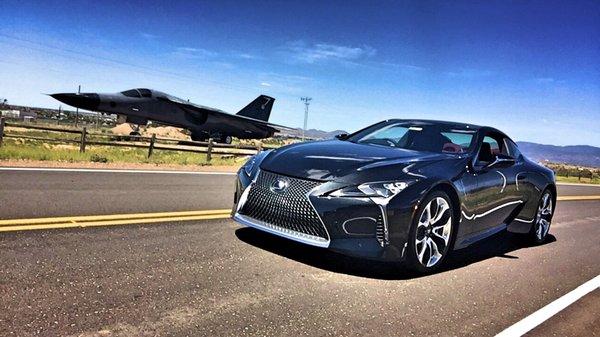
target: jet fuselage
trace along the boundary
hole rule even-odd
[[[260,96],[236,115],[229,114],[221,110],[193,104],[189,102],[156,90],[144,89],[133,89],[118,93],[89,93],[73,94],[67,93],[50,95],[56,99],[72,106],[84,109],[125,116],[128,123],[144,125],[149,121],[154,121],[191,130],[193,140],[204,140],[210,137],[224,140],[228,136],[243,139],[261,139],[270,137],[278,130],[269,125],[267,121],[252,118],[256,109],[268,110],[266,113],[267,119],[274,100],[267,96]]]

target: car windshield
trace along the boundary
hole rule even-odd
[[[439,153],[449,153],[458,154],[468,152],[471,147],[474,137],[476,131],[465,127],[463,128],[448,124],[438,123],[414,123],[402,122],[380,123],[360,131],[348,137],[348,141],[361,144],[369,144],[399,148],[417,151],[423,151]]]

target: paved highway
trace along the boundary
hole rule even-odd
[[[0,336],[204,336],[387,335],[494,335],[599,275],[600,200],[562,201],[558,203],[549,243],[531,248],[517,235],[502,233],[455,253],[444,270],[434,275],[422,277],[406,272],[398,265],[369,262],[298,244],[240,226],[227,219],[175,222],[120,226],[8,232],[0,233]],[[189,175],[181,174],[0,171],[0,219],[223,209],[230,208],[233,179],[232,175]],[[600,335],[600,292],[595,290],[531,331],[530,335]],[[559,195],[600,195],[600,188],[589,186],[559,186]]]
[[[39,217],[155,212],[224,209],[231,208],[235,176],[231,174],[214,174],[208,175],[192,174],[134,173],[71,171],[42,171],[0,170],[0,219],[34,218]],[[559,185],[559,195],[600,195],[600,188],[595,186],[577,185]]]

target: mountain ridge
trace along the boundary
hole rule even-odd
[[[593,167],[600,167],[600,147],[597,147],[589,145],[575,145],[561,146],[544,144],[540,144],[532,142],[521,141],[517,141],[517,144],[522,153],[530,159],[542,162],[547,161],[557,163],[562,163],[574,165]]]

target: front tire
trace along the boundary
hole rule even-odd
[[[222,136],[220,139],[220,143],[227,144],[231,144],[232,142],[232,136],[226,135],[228,136]]]
[[[529,234],[530,240],[535,244],[541,244],[545,242],[549,231],[553,214],[554,209],[553,200],[554,200],[552,192],[546,188],[542,194],[539,201],[535,220]]]
[[[190,137],[192,141],[205,142],[207,141],[209,137],[208,133],[202,132],[191,132]]]
[[[453,241],[455,221],[454,216],[454,207],[448,195],[441,191],[435,191],[426,196],[418,208],[413,219],[409,233],[409,239],[407,248],[406,263],[409,268],[422,273],[431,273],[439,268],[449,253],[451,245]]]

